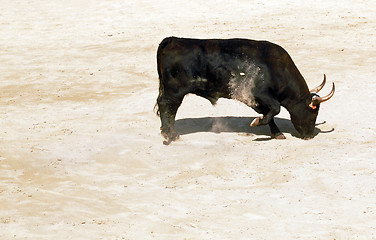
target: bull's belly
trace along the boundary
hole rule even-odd
[[[257,94],[263,91],[266,76],[265,71],[261,64],[256,64],[242,61],[225,69],[218,67],[214,75],[221,76],[214,81],[204,78],[196,77],[193,81],[197,95],[208,98],[214,105],[219,98],[227,98],[237,100],[255,109],[260,105],[256,101],[255,92]],[[211,85],[212,81],[220,84],[212,90],[208,92],[208,89],[213,89]],[[220,79],[221,77],[226,78],[226,80]],[[224,82],[226,82],[226,86],[223,86]]]

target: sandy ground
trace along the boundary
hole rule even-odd
[[[335,1],[165,1],[62,1],[0,0],[0,235],[2,239],[376,239],[376,110],[375,106],[376,72],[376,1]],[[330,133],[319,133],[314,139],[307,141],[298,138],[285,110],[278,115],[277,123],[285,134],[287,140],[270,140],[268,127],[250,128],[249,123],[258,114],[241,103],[221,99],[214,108],[207,100],[192,95],[186,96],[177,116],[177,128],[182,135],[179,141],[164,147],[159,130],[160,122],[152,110],[159,90],[155,56],[157,47],[162,38],[172,36],[207,38],[227,38],[238,37],[272,41],[284,47],[291,55],[310,87],[318,85],[326,73],[328,82],[335,82],[337,90],[333,98],[321,106],[317,122],[327,121],[316,130],[336,130]],[[321,91],[325,94],[331,90],[329,84]]]

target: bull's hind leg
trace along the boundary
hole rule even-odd
[[[160,95],[157,100],[159,115],[160,113],[161,125],[161,133],[165,140],[163,143],[166,145],[170,144],[172,141],[176,140],[180,137],[179,136],[175,129],[175,117],[178,109],[181,103],[183,98],[167,97],[163,95]]]
[[[285,137],[278,127],[275,123],[274,120],[274,116],[278,114],[280,111],[280,103],[273,99],[263,98],[265,99],[257,99],[257,104],[254,106],[252,106],[255,111],[264,115],[261,117],[255,118],[250,125],[252,127],[264,125],[269,125],[271,132],[271,137],[277,139],[285,139]]]

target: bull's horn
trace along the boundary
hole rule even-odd
[[[318,93],[324,86],[326,82],[326,76],[324,73],[324,79],[322,83],[318,86],[315,88],[309,91],[312,93]]]
[[[317,99],[319,102],[320,103],[327,101],[331,98],[333,97],[335,90],[335,84],[333,83],[331,92],[326,96],[322,97],[318,97]]]

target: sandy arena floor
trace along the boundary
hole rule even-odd
[[[374,104],[376,84],[376,1],[279,1],[213,1],[114,1],[62,1],[0,0],[0,239],[193,239],[376,239],[376,108]],[[310,87],[318,85],[326,73],[329,83],[335,82],[337,90],[333,98],[321,106],[317,122],[327,122],[317,127],[322,130],[336,129],[330,133],[319,133],[314,139],[307,141],[298,138],[285,109],[278,115],[277,123],[285,134],[286,140],[269,140],[269,127],[250,128],[248,123],[259,114],[239,102],[221,99],[214,108],[208,100],[192,95],[186,96],[177,116],[177,127],[182,135],[179,141],[165,147],[159,130],[160,122],[153,109],[158,92],[158,79],[156,69],[156,50],[163,37],[172,36],[206,38],[246,38],[272,41],[284,47],[291,55]],[[325,95],[331,90],[329,84],[322,91]]]

